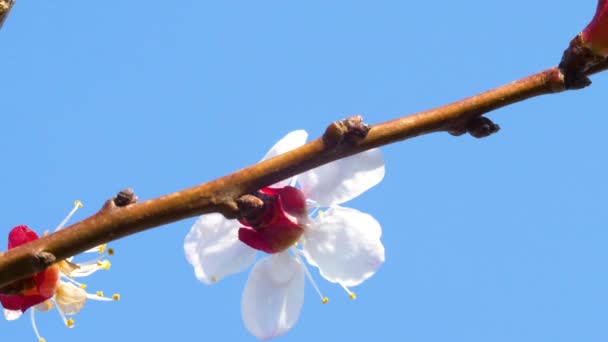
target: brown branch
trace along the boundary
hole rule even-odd
[[[0,0],[0,29],[1,29],[7,17],[15,2],[14,0]]]
[[[555,67],[474,96],[437,108],[368,127],[356,117],[331,124],[323,136],[297,149],[251,166],[210,182],[139,203],[118,200],[122,195],[108,201],[98,213],[63,230],[0,254],[0,293],[1,288],[41,270],[45,264],[40,262],[41,253],[56,260],[62,260],[104,243],[168,223],[210,212],[219,212],[229,218],[237,217],[239,204],[243,207],[243,199],[236,201],[243,195],[252,193],[261,188],[324,164],[373,148],[433,132],[467,132],[481,136],[495,132],[498,127],[489,121],[478,119],[481,115],[502,107],[539,95],[565,91],[564,77],[559,68]],[[597,72],[608,69],[608,62],[592,71]]]

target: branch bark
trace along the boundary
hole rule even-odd
[[[42,267],[38,261],[40,253],[47,253],[59,261],[104,243],[162,225],[205,213],[218,212],[231,219],[238,216],[237,199],[243,195],[251,193],[261,188],[327,163],[367,150],[433,132],[467,132],[468,123],[484,114],[497,109],[535,96],[560,92],[567,89],[561,68],[554,67],[549,69],[477,95],[440,107],[371,126],[359,139],[348,139],[348,130],[341,129],[346,121],[331,123],[323,136],[301,147],[276,157],[245,168],[223,177],[203,184],[139,203],[128,202],[123,205],[117,205],[116,198],[108,201],[99,212],[65,229],[0,254],[0,292],[11,283],[40,271]],[[608,59],[586,71],[585,76],[608,69]]]
[[[14,0],[0,0],[0,29],[1,29],[11,9],[15,2]]]

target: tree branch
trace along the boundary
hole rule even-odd
[[[236,218],[239,213],[237,201],[241,196],[327,163],[367,150],[425,134],[444,131],[456,134],[468,132],[475,136],[470,127],[478,127],[479,123],[469,125],[487,112],[536,96],[560,92],[566,89],[563,72],[557,66],[522,79],[462,100],[440,107],[371,126],[369,130],[360,128],[369,127],[360,122],[359,116],[330,124],[323,136],[296,149],[207,183],[139,203],[135,203],[134,193],[123,192],[107,202],[99,212],[65,229],[0,254],[0,292],[11,283],[40,271],[46,265],[40,262],[40,253],[62,260],[104,243],[162,225],[205,213],[218,212],[229,218]],[[587,75],[608,69],[608,59],[585,71]]]
[[[1,29],[11,9],[15,2],[15,0],[0,0],[0,29]]]

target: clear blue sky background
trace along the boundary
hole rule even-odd
[[[27,224],[40,232],[55,226],[78,198],[86,204],[76,220],[94,213],[105,200],[124,187],[133,187],[144,200],[207,181],[258,161],[275,141],[293,129],[305,129],[317,137],[330,121],[361,113],[368,123],[377,123],[457,100],[555,65],[569,41],[591,19],[597,1],[389,1],[129,1],[109,2],[20,0],[0,32],[0,148],[2,159],[0,232],[4,235],[16,224]],[[371,340],[430,341],[604,341],[608,338],[607,213],[606,99],[608,74],[593,77],[594,85],[586,90],[538,98],[490,114],[502,128],[499,134],[483,140],[436,134],[385,147],[386,177],[382,183],[348,205],[374,215],[383,225],[387,261],[375,276],[356,289],[358,300],[351,302],[340,288],[315,277],[332,302],[323,306],[308,283],[299,323],[281,341]],[[114,242],[113,268],[86,280],[90,288],[122,293],[120,303],[89,302],[77,317],[74,330],[65,329],[55,312],[37,315],[40,328],[48,342],[92,341],[254,341],[241,322],[240,299],[246,272],[209,287],[198,282],[183,255],[183,239],[194,218]],[[0,341],[36,341],[27,318],[14,322],[0,321]]]

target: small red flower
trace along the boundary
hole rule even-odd
[[[37,273],[30,277],[19,281],[10,286],[17,293],[13,295],[0,295],[0,302],[5,309],[12,310],[18,310],[24,313],[28,308],[41,303],[49,299],[54,295],[60,276],[58,267],[54,265],[44,270]],[[9,234],[8,245],[9,249],[16,247],[39,238],[35,232],[24,225],[20,225],[13,228]]]
[[[239,220],[246,227],[241,227],[238,232],[238,237],[240,241],[255,249],[271,254],[281,252],[294,245],[298,240],[304,231],[303,225],[305,225],[308,219],[306,203],[306,198],[302,191],[292,186],[288,186],[280,188],[272,188],[268,187],[260,190],[261,194],[265,197],[265,206],[263,212],[256,218],[256,222],[250,222],[245,219]]]

